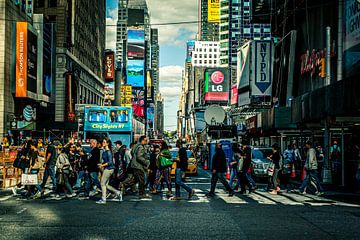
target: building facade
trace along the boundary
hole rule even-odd
[[[218,41],[195,41],[195,46],[193,51],[191,53],[191,57],[192,55],[191,61],[192,67],[215,67],[220,66],[220,46]]]
[[[219,37],[219,23],[217,22],[209,22],[208,17],[208,9],[209,11],[208,4],[209,0],[199,0],[198,5],[198,17],[199,21],[198,32],[198,39],[196,40],[203,41],[218,41]]]
[[[43,1],[39,0],[34,2],[34,12],[43,15],[56,25],[56,81],[55,121],[60,123],[71,122],[75,123],[75,104],[93,104],[102,105],[104,96],[103,91],[104,87],[103,74],[104,69],[105,35],[106,6],[104,0],[96,1],[96,4],[88,1]],[[72,125],[64,124],[65,128]]]

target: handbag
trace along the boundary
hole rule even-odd
[[[30,185],[37,185],[38,183],[38,179],[37,174],[22,174],[21,177],[21,184],[25,186]]]
[[[162,156],[160,156],[160,163],[161,167],[168,167],[172,166],[173,163],[171,159],[166,158]]]
[[[239,160],[237,167],[237,171],[240,172],[241,172],[243,167],[244,159],[242,156]]]
[[[38,156],[36,160],[34,166],[33,164],[32,169],[36,170],[42,168],[43,164],[43,157]]]
[[[274,175],[275,165],[274,163],[270,163],[268,167],[267,172],[268,176],[273,176]]]

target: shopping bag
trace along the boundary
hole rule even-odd
[[[21,184],[25,186],[28,185],[37,185],[38,183],[38,179],[37,174],[22,174],[21,177]]]
[[[274,174],[275,164],[274,163],[270,163],[268,167],[267,172],[268,176],[273,176]]]
[[[166,158],[162,156],[160,156],[160,163],[161,167],[168,167],[172,166],[173,162],[172,163],[171,159]]]

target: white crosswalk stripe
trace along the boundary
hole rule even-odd
[[[199,189],[195,189],[197,188],[193,189],[195,190],[195,196],[194,194],[193,199],[187,201],[190,203],[209,203],[209,199],[206,196],[205,192],[203,190]]]
[[[268,198],[271,198],[271,200],[276,202],[277,203],[285,205],[304,205],[301,202],[292,200],[292,199],[285,196],[279,195],[273,195],[267,192],[261,193],[258,192],[254,194],[256,194],[261,195]]]
[[[225,190],[219,189],[219,193],[218,191],[217,196],[223,200],[227,203],[232,204],[245,204],[249,203],[244,200],[238,197],[235,196],[231,197],[227,195],[229,194],[224,191]]]

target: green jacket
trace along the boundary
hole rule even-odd
[[[164,149],[163,151],[162,149],[157,159],[156,164],[159,169],[162,169],[160,161],[160,156],[161,154],[163,158],[164,157],[168,159],[172,159],[172,157],[170,151],[168,149]]]

